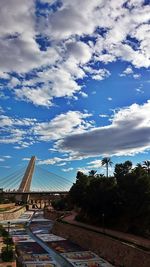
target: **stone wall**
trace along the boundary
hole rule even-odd
[[[62,216],[66,215],[64,214],[70,214],[67,212],[61,211],[57,211],[52,209],[46,208],[48,209],[44,209],[44,218],[51,220],[55,220],[61,217]]]
[[[15,203],[10,203],[6,204],[0,204],[0,209],[3,209],[15,206]]]
[[[84,229],[78,226],[72,225],[74,224],[60,222],[56,221],[53,228],[52,232],[65,238],[69,239],[82,247],[87,250],[91,250],[96,253],[101,257],[107,260],[116,266],[123,267],[150,267],[150,252],[144,251],[143,250],[115,239],[100,233],[95,232],[90,230]]]
[[[12,262],[0,262],[0,267],[9,267],[7,266],[12,267],[16,267],[16,261]]]
[[[8,220],[17,219],[19,216],[25,212],[26,208],[21,206],[22,207],[16,207],[13,209],[9,211],[4,212],[0,212],[0,220]]]

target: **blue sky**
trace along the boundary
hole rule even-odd
[[[0,97],[1,130],[0,141],[0,176],[4,176],[21,166],[25,166],[32,155],[36,155],[38,165],[48,170],[73,181],[78,170],[87,171],[94,169],[101,173],[105,171],[101,164],[101,159],[106,156],[111,157],[114,164],[128,159],[132,161],[134,165],[145,160],[150,160],[150,32],[150,1],[134,0],[92,0],[72,0],[57,1],[51,0],[23,0],[0,0]]]

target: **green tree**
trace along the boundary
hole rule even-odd
[[[143,162],[143,166],[146,170],[148,175],[150,175],[150,161],[148,160],[147,160]]]
[[[124,163],[116,164],[115,166],[114,175],[116,178],[118,183],[122,182],[124,177],[131,172],[132,166],[132,162],[130,161],[125,161]]]
[[[70,197],[72,200],[73,204],[74,204],[80,207],[83,205],[84,205],[86,191],[86,187],[89,185],[90,181],[90,179],[93,177],[90,177],[82,172],[79,171],[77,172],[76,181],[71,188],[69,193]]]
[[[90,170],[89,172],[89,176],[95,176],[95,175],[97,171],[95,170]]]
[[[133,174],[134,172],[136,176],[139,177],[146,174],[145,168],[143,167],[141,163],[138,163],[134,169],[132,170]]]
[[[8,247],[7,249],[7,247],[3,247],[2,250],[1,257],[4,262],[8,262],[13,260],[13,248],[12,247]]]
[[[113,165],[112,164],[112,162],[110,158],[108,157],[104,157],[101,162],[102,166],[106,166],[106,176],[108,179],[108,172],[109,166]]]
[[[114,209],[113,208],[114,202],[114,198],[115,194],[114,193],[114,189],[116,186],[115,182],[113,178],[109,178],[103,177],[101,179],[97,179],[96,177],[92,179],[88,187],[87,186],[86,196],[86,200],[85,202],[86,204],[84,208],[87,215],[88,214],[90,218],[95,221],[100,220],[101,220],[103,212],[105,214],[107,218],[110,218]]]
[[[78,218],[82,221],[89,223],[94,223],[98,224],[103,225],[103,220],[105,215],[105,226],[110,227],[127,232],[127,231],[136,234],[145,235],[150,237],[150,175],[148,175],[148,170],[143,168],[141,164],[139,164],[132,170],[132,161],[125,161],[124,163],[116,164],[115,167],[115,177],[101,177],[100,174],[96,174],[89,172],[89,175],[85,175],[84,173],[80,172],[77,173],[76,181],[70,190],[69,195],[74,205],[80,206],[80,212]]]

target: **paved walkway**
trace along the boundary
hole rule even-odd
[[[104,228],[102,228],[98,227],[83,223],[79,222],[75,220],[75,216],[77,215],[74,211],[72,214],[63,218],[63,221],[65,221],[74,225],[86,228],[90,230],[91,230],[102,233],[121,240],[127,243],[136,245],[137,246],[144,248],[142,249],[150,250],[150,240],[137,236],[130,234],[117,231]]]
[[[36,241],[35,242],[39,244],[51,257],[55,260],[57,264],[59,264],[60,267],[72,267],[72,264],[71,264],[67,261],[60,255],[48,247],[48,245],[34,234],[32,233],[34,232],[31,232],[30,228],[27,228],[27,232],[32,239]],[[43,218],[43,220],[41,217],[42,221],[48,221],[48,220]],[[30,222],[33,220],[34,221],[35,221],[34,219],[34,215]],[[38,222],[38,219],[37,220]]]

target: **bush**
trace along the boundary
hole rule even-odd
[[[8,232],[2,227],[0,227],[0,236],[3,236],[5,238],[6,237],[7,239],[8,235]]]
[[[2,248],[2,250],[1,257],[4,262],[8,262],[13,260],[13,249],[9,247],[7,250],[7,247],[6,247]]]

